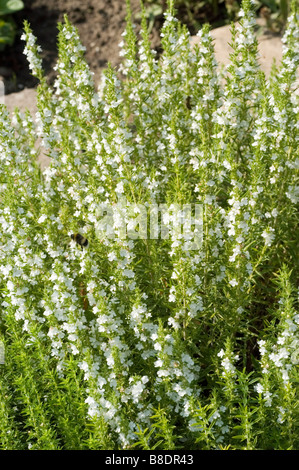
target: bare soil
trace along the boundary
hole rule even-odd
[[[14,45],[6,48],[0,55],[0,74],[5,78],[5,90],[6,94],[18,91],[24,88],[33,88],[38,82],[31,76],[28,66],[27,60],[23,53],[24,42],[19,39],[22,33],[24,19],[28,20],[43,51],[42,56],[45,71],[50,82],[55,78],[53,69],[57,56],[57,22],[63,22],[64,13],[68,14],[69,19],[78,29],[82,43],[86,48],[86,59],[95,76],[95,82],[98,83],[102,70],[106,67],[108,60],[114,67],[120,63],[119,50],[119,44],[121,40],[121,35],[125,28],[126,8],[126,0],[24,0],[25,9],[13,15],[18,27],[18,33]],[[218,25],[225,22],[225,11],[212,12],[210,5],[206,5],[203,9],[198,9],[193,12],[192,22],[184,7],[180,8],[177,13],[177,17],[186,24],[192,34],[196,33],[195,29],[202,23],[206,21],[214,22]],[[152,47],[159,52],[160,46],[160,39],[159,32],[163,23],[163,13],[155,17],[155,21],[151,28],[151,37]],[[138,27],[140,21],[137,16],[140,11],[140,0],[131,0],[131,4],[134,21]]]

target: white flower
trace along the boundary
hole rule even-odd
[[[5,277],[7,277],[10,271],[12,270],[12,266],[11,265],[1,266],[0,264],[0,270]]]
[[[47,218],[47,216],[46,215],[42,215],[37,221],[39,224],[43,223]]]
[[[235,369],[233,365],[228,358],[224,358],[221,362],[221,364],[227,372],[234,372]]]
[[[126,277],[130,278],[134,278],[134,276],[135,276],[133,271],[129,269],[124,269],[123,271],[123,275]]]
[[[268,392],[270,391],[265,391],[267,392],[264,392],[264,397],[266,401],[265,402],[265,406],[270,407],[272,404],[272,393]]]
[[[155,367],[159,368],[162,367],[163,363],[164,362],[160,359],[159,358],[156,362],[155,360],[154,366],[155,364]]]
[[[140,380],[139,382],[138,382],[132,386],[131,391],[132,394],[134,398],[134,401],[136,401],[142,393],[144,388],[144,386]]]
[[[122,181],[121,181],[117,184],[116,188],[116,192],[119,193],[124,193],[124,185]]]
[[[285,384],[289,382],[289,378],[288,371],[284,369],[282,371],[282,377],[283,381]]]
[[[114,252],[110,252],[109,254],[108,252],[108,259],[110,262],[116,259],[117,259],[117,257],[115,253]]]
[[[285,411],[286,411],[283,407],[279,407],[279,411],[280,411],[279,415],[277,419],[277,422],[281,424],[285,421]]]
[[[167,370],[160,369],[157,373],[158,377],[166,377],[170,375],[170,372]]]
[[[78,364],[78,365],[82,371],[83,370],[85,372],[87,372],[89,369],[88,363],[85,361],[83,361]]]
[[[288,188],[288,190],[286,193],[287,197],[296,205],[299,200],[299,186],[293,185],[295,186],[290,185]]]

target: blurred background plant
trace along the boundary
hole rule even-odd
[[[42,56],[48,81],[53,82],[55,75],[54,65],[57,58],[56,32],[57,22],[62,20],[65,12],[79,29],[83,44],[86,46],[86,59],[95,75],[95,81],[98,83],[108,60],[115,66],[119,63],[119,44],[124,27],[125,11],[125,0],[114,0],[110,2],[103,0],[70,1],[64,0],[0,0],[0,79],[5,83],[5,94],[17,92],[25,88],[31,88],[37,86],[37,81],[30,73],[26,59],[23,52],[24,46],[20,39],[23,29],[23,23],[25,19],[29,21],[36,35],[41,38]],[[209,23],[212,29],[229,24],[238,20],[240,0],[174,0],[177,18],[186,25],[191,35],[196,35],[204,23]],[[263,21],[258,22],[257,34],[282,33],[285,26],[285,20],[290,0],[253,0],[257,17],[263,17]],[[151,48],[157,52],[158,56],[162,51],[160,32],[165,20],[166,0],[142,0],[146,13],[147,24],[150,34]],[[136,31],[140,30],[141,15],[140,0],[131,0],[134,23],[136,24]]]
[[[181,21],[186,23],[192,34],[196,33],[200,28],[203,22],[207,22],[211,23],[213,27],[222,26],[238,19],[238,14],[242,0],[175,0],[174,3]],[[257,14],[265,19],[268,28],[275,32],[280,32],[284,29],[288,15],[289,5],[289,0],[254,0],[255,7]],[[144,0],[144,5],[148,21],[149,30],[153,29],[154,22],[162,18],[166,7],[166,0]]]
[[[281,32],[285,27],[288,15],[290,3],[289,0],[256,0],[257,7],[260,13],[260,16],[266,19],[266,23],[268,28],[275,32]]]
[[[0,51],[4,50],[6,45],[12,45],[14,41],[17,29],[16,24],[12,16],[12,14],[24,8],[24,3],[20,0],[0,0]]]

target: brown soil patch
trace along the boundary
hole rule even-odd
[[[78,29],[82,43],[86,48],[86,59],[95,76],[96,84],[102,72],[109,60],[113,66],[117,66],[120,62],[118,45],[122,39],[121,35],[125,28],[126,8],[126,0],[23,0],[26,8],[15,14],[14,17],[19,29],[14,45],[5,49],[0,56],[0,75],[4,75],[5,81],[5,94],[36,86],[37,82],[30,74],[26,57],[23,55],[24,41],[19,40],[22,33],[24,19],[28,20],[39,43],[43,50],[42,56],[45,71],[51,82],[54,76],[53,68],[57,57],[57,22],[62,22],[65,12],[69,19]],[[207,5],[193,12],[192,23],[188,20],[188,15],[184,7],[178,10],[177,17],[188,26],[191,34],[195,34],[199,24],[208,21],[218,24],[224,23],[227,18],[224,10],[215,12],[211,11],[211,6]],[[159,50],[160,46],[160,29],[163,23],[163,14],[155,16],[155,21],[151,28],[151,37],[152,47]],[[140,0],[131,0],[131,4],[133,15],[140,13]],[[139,19],[134,16],[134,21],[138,27]]]

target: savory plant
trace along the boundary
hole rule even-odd
[[[46,83],[36,39],[25,22],[25,50],[33,75],[39,79],[37,116],[15,111],[11,119],[5,107],[1,106],[0,137],[1,247],[0,254],[2,363],[0,367],[0,449],[298,449],[298,285],[298,228],[299,100],[295,78],[299,62],[299,15],[294,1],[284,37],[283,60],[267,80],[259,66],[255,22],[249,0],[243,0],[240,24],[232,27],[231,63],[221,75],[217,66],[208,25],[199,30],[200,44],[192,49],[188,30],[176,20],[170,0],[161,33],[163,52],[159,60],[151,49],[144,8],[140,38],[136,36],[128,7],[127,26],[120,45],[123,62],[118,71],[108,66],[97,91],[76,30],[67,19],[59,25],[57,75],[53,88]],[[199,207],[202,240],[195,247],[196,230],[189,227],[185,208]],[[160,208],[167,209],[159,219],[169,231],[142,232],[141,214],[149,223]],[[52,162],[43,172],[39,171],[37,138]],[[102,220],[110,209],[110,231],[103,231]],[[176,221],[183,220],[184,230],[178,232]]]

